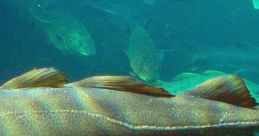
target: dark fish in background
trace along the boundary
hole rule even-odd
[[[59,8],[55,5],[61,5],[66,1],[56,0],[53,1],[49,0],[45,1],[39,0],[34,0],[22,1],[24,2],[10,0],[6,3],[19,11],[20,16],[23,16],[30,22],[36,23],[34,27],[42,29],[46,34],[49,44],[51,44],[64,54],[84,56],[88,56],[95,55],[96,53],[95,45],[93,40],[85,25],[70,12]]]
[[[79,136],[92,135],[165,135],[185,136],[187,135],[208,136],[218,136],[216,135],[230,136],[251,135],[259,129],[259,112],[256,106],[255,100],[250,94],[242,78],[230,75],[218,77],[204,82],[194,89],[184,94],[175,96],[162,89],[151,86],[127,76],[105,76],[91,77],[80,81],[65,85],[67,79],[65,75],[53,69],[36,69],[12,80],[5,84],[0,93],[0,127],[0,134],[6,136],[41,136],[50,135],[54,136],[67,135],[75,135]],[[55,87],[47,87],[48,82],[51,86],[55,85]],[[38,84],[42,78],[44,83]],[[37,85],[33,84],[36,79]],[[45,79],[52,79],[51,82]],[[17,84],[22,85],[17,88]]]
[[[70,13],[69,12],[57,9],[48,10],[43,7],[40,6],[42,5],[35,5],[29,9],[32,21],[34,21],[37,27],[41,28],[46,34],[49,40],[49,43],[56,47],[56,48],[64,54],[83,56],[89,56],[94,55],[96,54],[96,50],[94,42],[92,37],[84,24],[79,21],[75,16]]]
[[[132,75],[134,75],[139,78],[145,81],[155,81],[159,79],[160,69],[160,65],[164,55],[162,52],[158,51],[149,34],[145,29],[145,28],[139,25],[133,30],[130,36],[129,41],[128,49],[125,52],[127,55],[130,61],[130,65],[132,70]]]

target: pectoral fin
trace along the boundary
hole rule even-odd
[[[114,90],[121,91],[130,92],[148,95],[152,96],[163,97],[170,97],[174,96],[165,90],[160,88],[159,88],[146,84],[141,81],[135,79],[129,76],[95,76],[93,77],[87,78],[83,80],[73,83],[72,86],[77,86],[93,88],[98,88]]]
[[[251,96],[249,91],[245,84],[245,83],[241,77],[230,75],[226,76],[222,76],[214,78],[210,80],[208,80],[203,83],[199,85],[193,90],[187,93],[187,94],[198,97],[212,100],[219,101],[236,105],[243,107],[251,107],[256,105],[256,103],[255,99]]]
[[[14,78],[10,80],[4,84],[0,87],[0,90],[9,89],[27,88],[36,87],[61,87],[65,84],[67,83],[67,78],[64,73],[61,72],[53,68],[43,68],[39,69],[34,69],[24,74]]]

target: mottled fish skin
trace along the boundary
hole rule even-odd
[[[135,75],[139,78],[145,81],[152,82],[150,81],[155,81],[159,79],[161,61],[162,61],[164,55],[162,52],[158,52],[158,50],[154,44],[150,36],[147,32],[143,27],[139,25],[134,29],[130,36],[128,50],[127,48],[126,53],[130,61],[130,66],[134,74]]]
[[[0,93],[0,136],[45,136],[49,135],[53,136],[68,135],[83,136],[87,135],[91,136],[98,135],[166,135],[170,134],[175,136],[196,135],[245,135],[248,133],[253,132],[259,129],[259,111],[254,109],[243,108],[229,104],[191,96],[187,94],[180,95],[169,98],[154,97],[150,96],[127,92],[102,89],[87,88],[76,86],[61,88],[41,88],[10,90],[2,90]]]
[[[39,7],[35,6],[37,7],[31,7],[29,11],[30,15],[32,19],[38,27],[45,31],[48,37],[50,44],[54,45],[60,51],[65,54],[86,56],[91,56],[96,54],[96,51],[95,44],[91,35],[84,24],[70,13],[58,9],[52,10],[47,11],[46,9]]]

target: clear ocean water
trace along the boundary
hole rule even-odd
[[[129,38],[135,26],[140,25],[145,26],[145,30],[150,36],[158,51],[165,51],[160,64],[159,79],[167,81],[171,79],[178,74],[185,72],[201,72],[210,69],[241,75],[250,80],[257,83],[259,82],[258,74],[259,58],[259,33],[259,11],[254,8],[252,1],[234,0],[219,0],[215,1],[195,0],[165,0],[161,1],[137,0],[77,0],[73,1],[63,0],[49,0],[43,1],[39,0],[33,1],[29,0],[20,3],[13,0],[7,1],[1,0],[0,7],[1,12],[0,17],[0,29],[1,33],[0,38],[0,52],[1,57],[0,68],[1,76],[0,81],[3,82],[17,74],[33,68],[42,67],[54,67],[64,71],[69,75],[72,81],[86,76],[107,74],[126,75],[131,72],[130,62],[125,50],[127,50],[129,43]],[[74,19],[84,25],[93,40],[96,51],[95,55],[85,56],[65,53],[54,46],[46,32],[48,28],[41,26],[42,24],[34,18],[46,19],[46,20],[55,18],[54,14],[56,9],[63,11],[58,15],[62,17],[62,12],[72,14]],[[40,8],[44,14],[42,15],[29,10],[33,8]],[[55,26],[55,22],[46,27]]]

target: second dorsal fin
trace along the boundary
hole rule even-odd
[[[36,87],[61,87],[67,83],[67,78],[64,73],[61,72],[53,68],[43,68],[39,69],[34,69],[26,73],[12,79],[7,82],[0,87],[0,90],[9,89],[27,88]]]
[[[230,75],[226,76],[222,76],[211,79],[206,81],[198,86],[193,90],[187,93],[188,94],[199,97],[208,99],[213,100],[219,101],[236,105],[243,107],[251,107],[256,105],[256,103],[255,99],[251,96],[249,91],[245,84],[245,83],[241,77]]]
[[[172,97],[173,95],[166,91],[166,90],[149,85],[146,84],[141,81],[140,81],[129,76],[96,76],[88,78],[74,83],[72,83],[72,85],[85,87],[96,88],[108,89],[120,91],[130,92],[148,95],[160,97]]]

